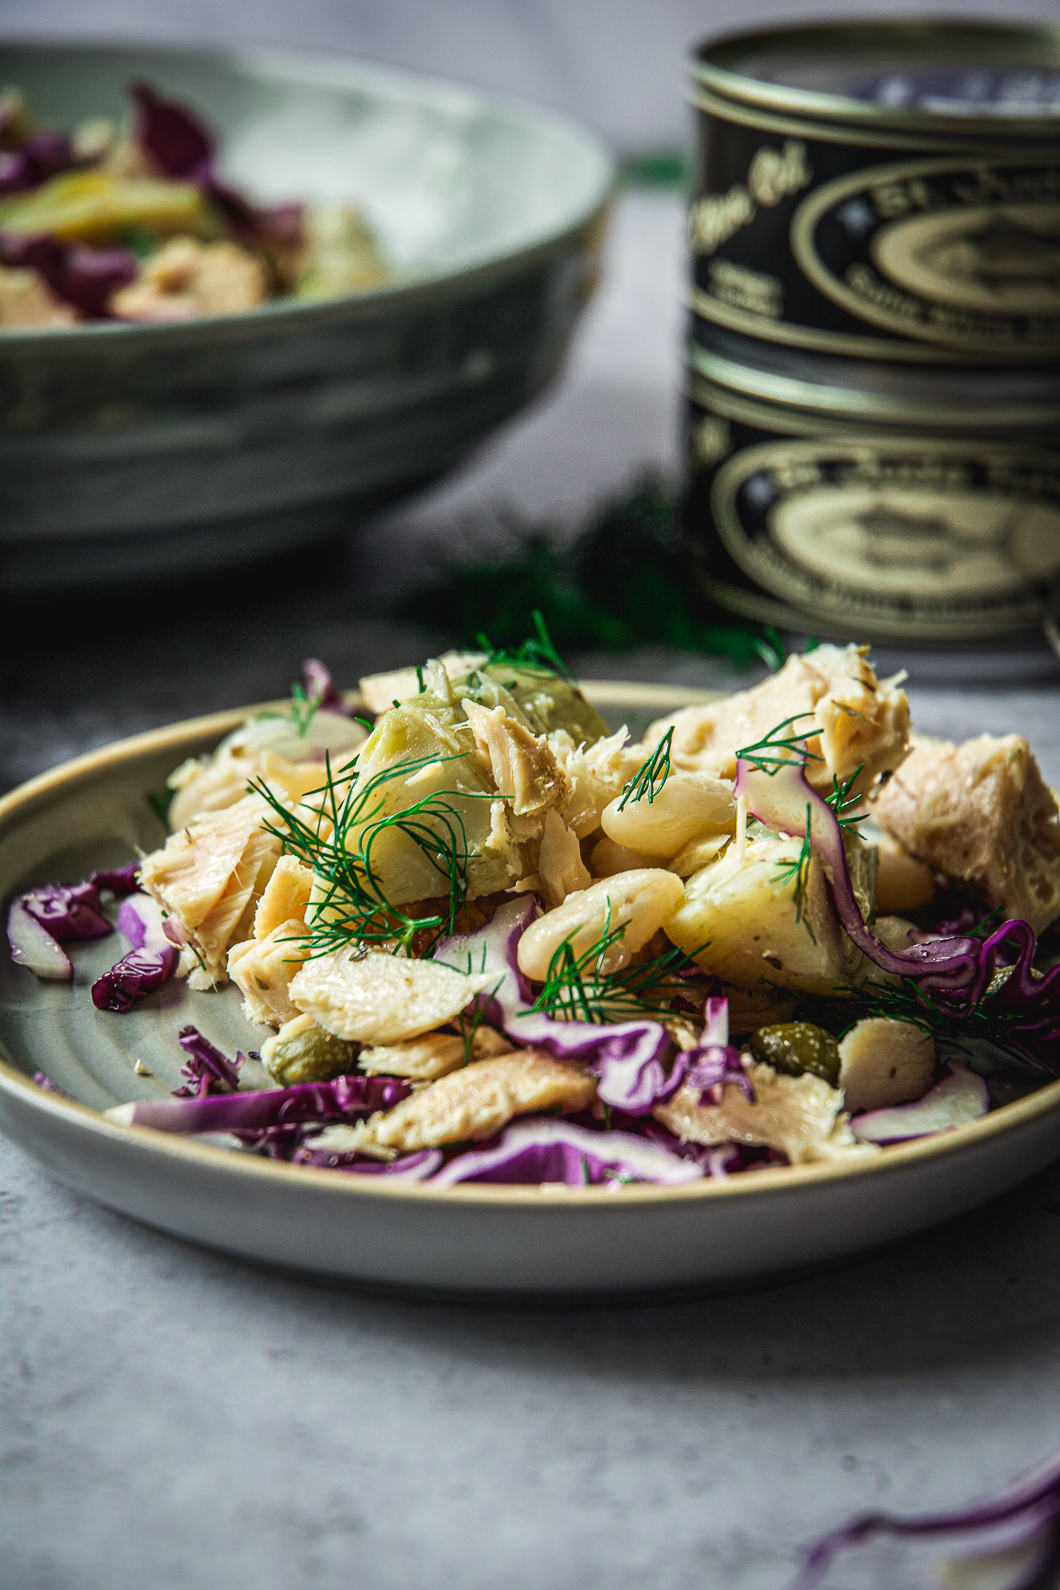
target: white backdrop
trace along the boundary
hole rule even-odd
[[[969,15],[1060,20],[1060,0],[939,0],[890,6],[878,0],[848,0],[816,5],[783,0],[509,0],[279,0],[97,0],[0,0],[0,26],[8,36],[206,43],[253,42],[333,49],[526,95],[583,117],[624,150],[686,138],[690,127],[683,103],[685,55],[690,44],[709,34],[751,26],[786,24],[810,17],[896,15]]]

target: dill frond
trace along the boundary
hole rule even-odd
[[[811,835],[812,813],[809,801],[806,808],[806,828],[799,855],[796,860],[780,868],[773,878],[773,883],[786,884],[794,878],[795,882],[793,897],[796,913],[796,923],[804,926],[813,943],[817,943],[806,912],[807,892],[810,868],[812,860],[812,839]]]
[[[860,804],[862,797],[851,792],[864,769],[863,763],[845,780],[840,782],[837,776],[833,774],[833,791],[825,798],[827,804],[831,806],[841,827],[846,829],[861,838],[859,824],[866,820],[866,814],[856,817],[848,817],[843,815],[849,808]]]
[[[766,774],[772,775],[781,768],[794,762],[823,761],[822,757],[808,750],[805,743],[811,731],[783,736],[782,731],[801,720],[815,718],[814,712],[804,712],[790,716],[773,727],[761,740],[736,752],[737,759],[747,762]]]
[[[649,806],[665,784],[671,769],[671,754],[674,729],[672,725],[651,755],[634,776],[624,787],[618,810],[623,810],[627,803],[635,803],[646,798]]]
[[[569,668],[558,653],[548,632],[542,612],[535,608],[531,615],[535,630],[535,637],[527,639],[517,648],[495,647],[486,634],[480,634],[476,637],[479,648],[487,654],[484,666],[506,663],[522,667],[536,669],[546,674],[559,676],[572,685],[576,685],[577,681]]]
[[[667,978],[689,959],[677,948],[665,952],[647,962],[635,963],[609,974],[601,968],[607,949],[624,936],[624,925],[610,930],[608,917],[600,937],[582,953],[576,956],[569,937],[553,953],[545,980],[532,1008],[559,1020],[578,1020],[601,1026],[621,1020],[673,1015],[672,1001],[682,990],[667,985]]]
[[[462,752],[448,757],[426,756],[399,762],[363,780],[351,762],[334,774],[327,756],[325,783],[309,794],[323,796],[320,815],[330,823],[331,831],[325,839],[320,827],[286,806],[261,779],[248,786],[267,800],[277,820],[264,826],[283,841],[285,849],[312,869],[319,892],[309,930],[309,953],[312,958],[351,944],[370,948],[397,945],[408,955],[416,935],[426,931],[435,941],[454,930],[455,918],[467,899],[468,840],[462,815],[454,799],[497,799],[491,793],[442,789],[389,813],[386,809],[386,785],[441,761],[459,760]],[[388,899],[372,856],[379,839],[390,830],[399,831],[422,851],[444,882],[449,908],[444,914],[411,915]]]
[[[909,979],[902,979],[897,986],[872,983],[836,990],[842,997],[835,1000],[809,999],[800,1002],[799,1018],[812,1020],[832,1031],[841,1039],[859,1020],[880,1017],[915,1025],[947,1047],[967,1052],[971,1043],[987,1043],[1015,1061],[1038,1064],[1033,1055],[1012,1038],[1010,1031],[1026,1018],[1019,1011],[991,1010],[989,992],[974,1006],[957,1011],[947,1008]]]

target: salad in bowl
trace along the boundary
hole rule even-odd
[[[390,278],[376,238],[357,208],[339,203],[259,205],[221,178],[214,134],[191,108],[162,97],[149,83],[137,82],[130,88],[131,114],[123,121],[89,117],[68,131],[42,126],[18,88],[0,90],[0,330],[63,329],[94,319],[163,324],[251,310],[275,298],[321,300],[381,287]]]
[[[186,1054],[182,1087],[109,1110],[119,1124],[198,1136],[297,1165],[449,1188],[471,1183],[580,1187],[670,1186],[822,1162],[879,1160],[891,1145],[957,1128],[1060,1075],[1060,970],[1050,965],[1050,930],[1060,915],[1060,812],[1024,738],[981,736],[962,745],[914,736],[901,677],[877,679],[865,648],[825,646],[794,656],[757,687],[667,715],[635,742],[623,727],[612,733],[539,630],[518,652],[451,653],[412,669],[366,678],[349,705],[315,661],[287,707],[256,713],[209,754],[174,768],[164,798],[169,838],[124,868],[27,890],[10,904],[8,927],[14,958],[38,977],[71,978],[70,943],[111,933],[110,893],[130,949],[91,987],[92,1002],[113,1021],[173,979],[204,995],[233,984],[243,999],[247,1054],[226,1055],[188,1022],[174,1019],[172,1042]]]

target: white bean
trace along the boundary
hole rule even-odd
[[[600,969],[612,972],[628,964],[633,956],[664,924],[683,899],[682,880],[661,868],[643,868],[614,875],[568,896],[562,905],[544,915],[530,926],[519,941],[518,962],[521,971],[534,981],[545,981],[553,958],[565,942],[569,942],[576,957],[586,952],[607,933],[621,927],[624,933],[605,952]]]
[[[735,824],[735,807],[732,784],[700,773],[671,773],[650,803],[646,796],[622,805],[622,797],[617,797],[604,808],[600,821],[604,833],[618,844],[645,854],[670,860],[691,840],[705,833],[731,832]]]

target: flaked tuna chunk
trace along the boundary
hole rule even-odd
[[[534,1050],[520,1050],[470,1064],[407,1098],[390,1112],[372,1118],[369,1124],[374,1141],[385,1147],[406,1150],[490,1137],[517,1114],[556,1109],[574,1111],[585,1108],[596,1095],[596,1081],[573,1065],[562,1063]]]
[[[1045,783],[1025,738],[1014,734],[998,738],[986,734],[958,745],[948,741],[916,740],[912,754],[881,791],[873,807],[876,822],[912,855],[937,872],[972,887],[991,906],[1029,923],[1038,934],[1060,915],[1060,816],[1055,795]]]
[[[279,855],[281,841],[261,826],[273,815],[263,796],[250,795],[217,813],[201,816],[170,836],[164,847],[143,859],[140,875],[141,887],[156,897],[168,915],[175,917],[187,942],[182,955],[182,970],[190,971],[192,987],[206,988],[226,981],[225,958],[229,945],[249,936],[255,908]]]
[[[299,1011],[290,999],[289,985],[308,955],[308,943],[303,922],[297,918],[276,925],[263,939],[249,939],[233,946],[228,952],[227,963],[228,975],[244,994],[244,1012],[250,1022],[278,1026],[298,1016]]]
[[[834,775],[843,781],[863,767],[856,788],[864,792],[879,774],[897,768],[908,754],[910,717],[907,697],[894,681],[878,681],[863,648],[825,645],[805,655],[792,655],[778,672],[754,688],[705,705],[687,707],[651,725],[645,743],[654,747],[671,726],[674,730],[670,760],[676,767],[729,779],[736,777],[736,752],[764,738],[785,720],[804,714],[780,732],[786,737],[805,731],[809,751],[821,760],[810,760],[806,774],[815,788],[830,793]]]
[[[307,961],[292,981],[289,994],[297,1008],[312,1016],[318,1024],[339,1038],[374,1045],[384,1045],[416,1037],[440,1027],[462,1012],[477,995],[497,980],[487,975],[467,975],[439,962],[371,952],[357,960],[346,947]]]
[[[462,704],[474,735],[477,748],[488,763],[496,790],[510,803],[512,811],[519,816],[536,814],[555,804],[565,794],[565,782],[550,746],[507,715],[503,706],[488,708],[466,698]]]
[[[642,746],[627,746],[628,732],[624,726],[614,734],[587,746],[576,741],[566,729],[553,730],[546,738],[564,778],[565,790],[558,809],[565,823],[580,840],[599,830],[602,810],[622,791],[624,786],[638,771],[649,754]]]
[[[257,905],[253,928],[253,937],[258,940],[268,937],[278,925],[294,921],[304,923],[313,885],[313,874],[310,868],[290,854],[280,856]]]
[[[843,1094],[809,1073],[796,1077],[779,1074],[768,1065],[750,1062],[746,1070],[756,1097],[752,1103],[735,1084],[725,1085],[721,1104],[700,1104],[700,1090],[683,1085],[668,1103],[655,1107],[654,1117],[684,1141],[708,1145],[730,1142],[779,1150],[794,1164],[857,1156],[866,1157],[864,1147],[857,1145],[843,1114]]]

